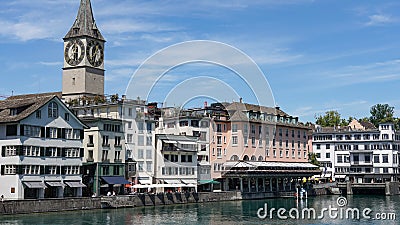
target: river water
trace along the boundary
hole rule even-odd
[[[217,225],[246,224],[337,224],[345,225],[350,224],[400,224],[400,196],[374,196],[348,196],[347,199],[342,198],[338,203],[338,196],[325,196],[311,197],[307,200],[297,201],[291,198],[220,202],[162,206],[118,209],[109,209],[82,211],[6,216],[0,216],[0,224],[14,224],[23,225],[27,224],[70,225],[113,224],[168,224],[172,225],[185,224],[192,225],[213,224]],[[315,210],[315,220],[311,211],[306,212],[311,209]],[[355,218],[357,214],[355,209],[359,210],[359,219]],[[280,219],[277,212],[279,208],[285,208],[280,211]],[[269,213],[265,215],[265,207]],[[386,220],[376,218],[386,217]],[[271,208],[276,208],[271,213]],[[311,218],[307,218],[310,214]],[[296,212],[299,212],[298,217]]]

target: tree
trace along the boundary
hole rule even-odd
[[[314,165],[319,166],[320,164],[318,160],[317,161],[317,157],[315,153],[309,153],[309,162]]]
[[[379,123],[391,122],[395,122],[395,120],[393,116],[394,114],[394,107],[392,107],[387,104],[377,104],[373,106],[372,106],[370,110],[370,114],[371,114],[370,118],[370,122],[374,124],[376,127],[380,124]]]
[[[332,110],[330,111],[325,112],[325,115],[316,117],[316,124],[320,125],[324,127],[330,127],[342,125],[343,126],[349,125],[345,119],[341,119],[341,115],[336,111]]]

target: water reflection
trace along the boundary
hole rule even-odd
[[[67,224],[86,224],[84,225],[94,224],[168,224],[174,225],[181,224],[193,225],[202,224],[212,225],[237,224],[289,224],[383,224],[387,225],[398,224],[397,220],[393,221],[388,220],[384,221],[360,218],[360,220],[342,219],[330,219],[325,211],[323,219],[310,220],[306,219],[298,220],[288,218],[284,220],[278,218],[276,212],[273,218],[261,219],[257,217],[257,210],[262,207],[267,203],[269,209],[273,208],[277,209],[283,207],[288,211],[292,208],[297,209],[300,213],[303,208],[314,208],[319,215],[322,209],[330,206],[339,208],[337,204],[337,200],[338,196],[321,196],[310,198],[307,200],[297,201],[293,198],[279,199],[271,199],[247,201],[237,201],[176,205],[135,208],[83,211],[75,212],[52,213],[10,216],[2,216],[0,219],[0,224],[13,224],[17,225],[34,224],[58,224],[62,225]],[[371,215],[375,215],[375,213],[396,213],[400,215],[400,196],[347,196],[347,207],[363,209],[368,207],[372,209]]]

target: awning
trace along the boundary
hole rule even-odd
[[[46,184],[53,187],[61,187],[66,186],[60,181],[46,181]]]
[[[182,183],[187,184],[197,184],[197,180],[182,179],[181,178]]]
[[[101,177],[106,183],[111,184],[129,184],[130,182],[126,180],[123,176],[103,176]]]
[[[200,180],[199,183],[200,185],[205,184],[220,184],[220,182],[213,180]]]
[[[139,183],[142,184],[151,184],[152,183],[151,180],[139,180]]]
[[[22,182],[29,188],[44,188],[47,186],[42,182]]]
[[[195,142],[182,141],[178,141],[180,145],[181,144],[194,145],[198,144]]]
[[[165,143],[176,144],[177,142],[176,141],[166,140],[161,140]]]
[[[180,184],[182,183],[178,180],[174,180],[170,179],[172,180],[164,180],[164,182],[166,182],[168,184]]]
[[[68,181],[70,182],[65,182],[65,185],[66,183],[69,187],[74,188],[85,187],[87,186],[79,181]]]

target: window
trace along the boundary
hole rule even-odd
[[[51,118],[57,118],[58,116],[58,105],[54,102],[50,102],[48,106],[48,117]]]
[[[107,165],[103,166],[102,167],[102,171],[103,175],[109,175],[110,171],[109,173],[109,166]]]
[[[222,144],[222,137],[221,136],[217,136],[217,144],[220,145]]]
[[[145,136],[142,135],[138,136],[138,146],[144,146],[144,137]]]
[[[383,154],[382,157],[382,162],[384,163],[388,163],[388,154]]]
[[[88,135],[89,141],[88,145],[89,144],[90,145],[94,145],[93,135]]]
[[[151,172],[152,170],[152,162],[151,161],[147,161],[146,164],[146,171]]]
[[[252,142],[252,143],[253,148],[256,144],[255,137],[253,137],[251,138]]]
[[[316,147],[316,149],[321,149],[320,144],[317,144]]]
[[[127,125],[128,125],[128,129],[131,129],[132,127],[132,122],[128,122]]]
[[[58,149],[55,147],[47,147],[46,150],[46,155],[50,157],[57,157],[58,155]]]
[[[236,136],[232,136],[232,143],[233,145],[237,145],[238,143],[238,137]]]
[[[326,153],[326,158],[330,158],[330,153]]]
[[[70,129],[64,129],[64,134],[66,139],[72,139],[73,137],[72,131],[74,130]]]
[[[152,157],[152,150],[151,149],[147,149],[146,152],[146,159],[151,159]]]
[[[119,161],[120,159],[121,151],[115,151],[114,160],[115,161]]]
[[[16,166],[14,165],[5,165],[5,169],[4,174],[7,175],[11,175],[16,174]]]
[[[144,171],[144,162],[138,162],[138,171],[140,172]]]
[[[103,150],[102,153],[102,161],[104,161],[108,159],[108,150]]]
[[[115,136],[115,144],[113,145],[117,146],[121,146],[121,137],[119,136]]]
[[[365,163],[370,163],[371,161],[371,159],[370,155],[365,155],[364,157]]]
[[[142,149],[138,149],[138,159],[143,159],[144,157],[144,150]]]
[[[222,128],[221,124],[217,124],[217,132],[222,132]]]
[[[251,133],[254,134],[255,134],[255,125],[251,125]]]
[[[41,119],[41,110],[37,110],[36,113],[36,117],[37,119]]]
[[[342,163],[343,162],[343,158],[342,155],[337,155],[337,163]]]
[[[49,130],[49,138],[57,138],[57,128],[53,128],[52,127],[48,128]]]
[[[222,156],[222,149],[221,148],[217,148],[217,158],[221,158]]]
[[[80,156],[79,151],[79,149],[77,148],[68,148],[63,150],[65,151],[64,155],[65,153],[65,157],[74,158],[76,158]]]
[[[7,125],[6,128],[6,136],[16,136],[17,134],[18,127],[15,123],[15,125]]]
[[[383,173],[388,173],[389,172],[388,168],[383,168]]]
[[[133,134],[127,134],[127,143],[132,143],[133,141]]]
[[[330,144],[326,144],[326,149],[330,149]]]
[[[102,145],[106,147],[109,146],[109,136],[105,136],[107,135],[103,136],[103,140]]]
[[[66,121],[69,121],[70,117],[70,114],[69,113],[65,113],[64,118]]]

